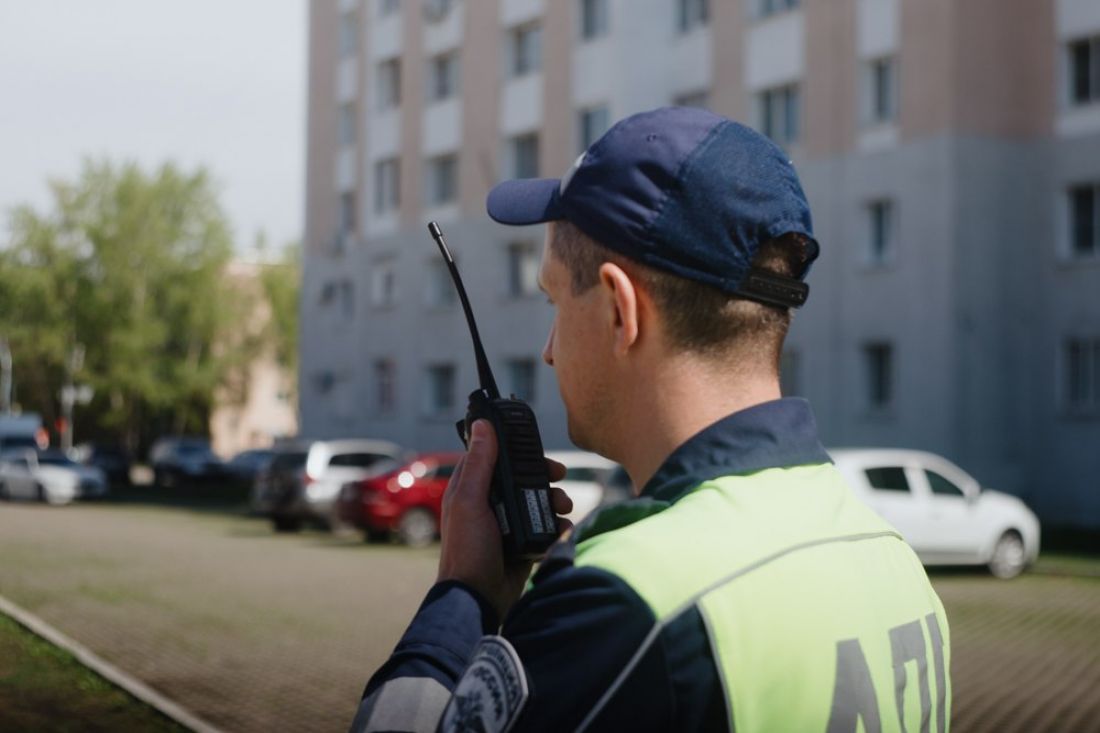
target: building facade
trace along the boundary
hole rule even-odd
[[[810,274],[811,304],[797,315],[784,359],[784,390],[811,398],[828,445],[887,445],[927,449],[945,455],[991,486],[1020,495],[1049,522],[1100,527],[1100,4],[1091,0],[344,0],[310,1],[309,115],[300,387],[302,432],[315,436],[366,435],[389,438],[415,449],[455,447],[454,426],[477,379],[468,334],[445,269],[424,226],[437,219],[456,254],[501,389],[531,400],[549,448],[567,446],[565,419],[552,372],[539,358],[552,313],[534,285],[543,231],[498,227],[484,213],[485,193],[503,178],[561,175],[590,141],[623,115],[667,104],[702,105],[762,130],[790,151],[810,199],[823,255]]]

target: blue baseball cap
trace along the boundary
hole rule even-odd
[[[774,142],[747,127],[700,108],[668,107],[633,115],[618,122],[579,157],[562,179],[517,179],[499,183],[488,194],[487,210],[492,220],[509,225],[528,225],[565,219],[606,247],[653,268],[716,287],[727,293],[783,307],[801,307],[809,293],[803,279],[820,248],[813,236],[810,210],[792,163]],[[804,266],[794,279],[751,268],[752,261],[762,243],[789,233],[801,234],[807,242]]]

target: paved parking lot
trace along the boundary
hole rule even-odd
[[[317,533],[275,537],[263,521],[224,514],[159,507],[84,505],[64,507],[0,504],[0,593],[226,731],[341,731],[347,728],[366,677],[386,657],[435,574],[435,551],[366,545],[355,537],[335,538]],[[1088,562],[1054,564],[1045,560],[1039,571],[1007,584],[978,573],[935,573],[933,580],[947,607],[953,632],[954,731],[1100,731],[1100,569]]]

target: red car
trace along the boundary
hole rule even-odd
[[[363,530],[368,540],[380,540],[395,534],[404,544],[420,547],[430,544],[438,533],[443,493],[462,453],[453,452],[421,454],[389,472],[343,485],[338,501],[338,511],[342,520]]]

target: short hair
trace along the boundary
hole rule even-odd
[[[782,347],[792,318],[790,309],[766,304],[729,294],[715,287],[647,266],[618,253],[596,241],[567,220],[554,222],[554,234],[550,242],[554,254],[570,272],[572,291],[575,295],[583,294],[599,281],[599,267],[605,262],[617,264],[651,294],[674,347],[710,358],[727,357],[737,351],[767,359],[777,373]],[[788,277],[801,275],[806,266],[808,241],[803,235],[792,233],[763,243],[752,262],[753,267]]]

